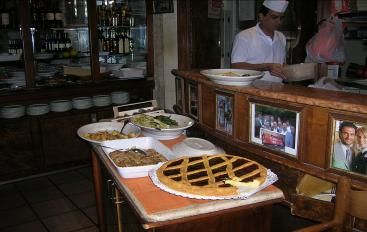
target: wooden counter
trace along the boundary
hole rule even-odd
[[[215,231],[245,231],[270,231],[271,205],[283,200],[283,193],[276,187],[272,185],[250,197],[243,200],[203,200],[193,199],[177,196],[166,192],[155,186],[149,177],[127,179],[120,177],[119,173],[100,147],[93,146],[94,151],[93,154],[93,172],[98,173],[98,166],[101,164],[106,168],[123,197],[134,210],[138,216],[143,228],[158,231],[203,231],[209,228],[215,228]],[[169,147],[178,141],[182,140],[184,136],[172,141],[160,141]],[[104,222],[102,210],[103,206],[97,204],[100,214],[100,222]],[[101,186],[99,183],[99,177],[95,176],[95,186]],[[97,187],[96,190],[97,196],[102,190]],[[222,224],[225,219],[225,225]]]
[[[311,204],[311,198],[302,198],[297,193],[297,185],[304,175],[308,174],[335,184],[339,176],[344,175],[350,177],[354,188],[367,189],[367,175],[339,169],[332,166],[332,151],[336,130],[336,122],[341,121],[357,122],[362,125],[367,125],[367,103],[365,95],[325,90],[256,80],[249,86],[228,86],[217,84],[200,74],[198,70],[173,70],[172,73],[175,77],[176,89],[176,100],[175,111],[193,117],[197,121],[196,126],[203,137],[224,148],[227,153],[246,157],[254,160],[273,170],[278,175],[279,180],[275,185],[283,190],[285,197],[285,204],[293,208],[296,204],[298,209],[304,209],[303,216],[319,221],[328,220],[332,215],[333,203],[320,201]],[[253,141],[254,111],[252,107],[257,104],[297,112],[299,116],[298,137],[295,154],[291,155],[283,151],[267,147]],[[228,96],[233,100],[232,125],[233,131],[225,131],[218,129],[218,96]],[[291,213],[298,214],[295,210]]]

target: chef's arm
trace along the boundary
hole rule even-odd
[[[269,71],[272,75],[285,79],[285,76],[283,70],[283,65],[278,63],[269,63],[253,64],[245,62],[239,62],[237,63],[233,63],[231,64],[231,68],[238,69],[247,69],[261,71]]]

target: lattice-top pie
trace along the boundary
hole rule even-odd
[[[254,161],[242,157],[225,154],[209,155],[205,155],[196,157],[183,157],[164,163],[157,171],[158,178],[161,183],[174,190],[186,193],[205,196],[220,196],[237,195],[239,186],[257,187],[263,183],[266,179],[267,171],[265,167]]]

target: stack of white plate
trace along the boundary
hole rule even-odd
[[[128,92],[120,91],[115,91],[117,92],[112,92],[111,95],[111,99],[113,104],[125,104],[129,102],[130,100],[130,96]]]
[[[93,96],[93,98],[92,98],[94,106],[100,107],[105,106],[107,106],[111,104],[111,96],[109,95],[95,95],[97,96]]]
[[[26,111],[27,115],[37,116],[38,115],[42,115],[48,113],[50,110],[50,108],[48,104],[33,104],[28,106]]]
[[[16,118],[24,116],[25,112],[25,107],[22,105],[8,105],[0,108],[0,118]]]
[[[73,107],[71,101],[67,100],[53,100],[55,101],[51,101],[50,104],[51,111],[56,112],[63,112],[71,110]]]
[[[74,109],[87,109],[93,106],[92,99],[89,97],[76,97],[78,98],[73,98],[72,101],[72,105]]]

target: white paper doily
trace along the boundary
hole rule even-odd
[[[267,176],[265,182],[257,188],[241,187],[238,190],[239,193],[237,195],[221,196],[206,196],[198,195],[187,193],[177,191],[172,189],[160,182],[157,176],[157,169],[164,163],[162,163],[149,171],[149,175],[153,183],[158,187],[163,190],[172,194],[184,197],[196,199],[207,199],[211,200],[232,199],[245,199],[267,187],[277,181],[278,179],[277,175],[274,173],[269,169],[267,169]]]

